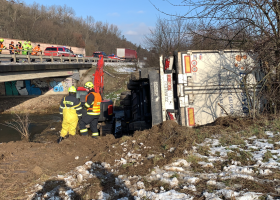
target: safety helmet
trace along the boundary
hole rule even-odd
[[[0,42],[3,43],[4,41],[3,37],[2,39],[1,37]]]
[[[77,91],[75,87],[74,86],[70,86],[72,87],[69,87],[68,92],[71,92],[76,93]]]
[[[20,40],[18,43],[22,44],[22,42]]]
[[[29,45],[31,42],[32,41],[28,41]]]
[[[93,88],[94,86],[92,82],[88,82],[84,84],[86,85],[83,87],[88,88]]]

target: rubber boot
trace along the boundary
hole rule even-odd
[[[64,138],[63,137],[59,137],[59,139],[57,141],[58,145]]]
[[[92,136],[93,139],[97,139],[99,137],[96,136]]]

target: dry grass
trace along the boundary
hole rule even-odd
[[[16,130],[17,131],[21,134],[21,139],[24,140],[29,141],[30,134],[29,129],[30,122],[28,114],[24,114],[20,115],[21,114],[15,114],[14,120],[13,118],[12,121],[8,121],[3,124],[2,122],[1,124]]]
[[[239,149],[233,149],[233,152],[229,152],[227,153],[228,157],[228,160],[231,161],[238,161],[240,162],[244,165],[252,165],[254,163],[252,154],[250,152],[241,150]]]

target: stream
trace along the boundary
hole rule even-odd
[[[56,122],[60,121],[60,114],[50,114],[42,115],[30,114],[29,117],[30,123],[29,130],[31,134],[31,140],[35,134],[39,134],[49,126],[52,122]],[[5,122],[12,122],[13,119],[17,119],[16,115],[10,114],[0,114],[0,143],[4,142],[19,141],[21,140],[21,136],[19,132],[16,130],[10,127],[4,126]]]

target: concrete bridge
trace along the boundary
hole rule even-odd
[[[67,77],[74,76],[77,81],[81,76],[87,69],[91,68],[93,64],[91,63],[43,63],[45,64],[38,63],[30,64],[26,64],[22,63],[24,64],[14,64],[0,65],[0,83],[3,82],[16,81],[23,80],[38,79],[52,77],[60,77],[64,76]]]
[[[92,62],[68,63],[50,62],[48,63],[6,63],[0,65],[0,96],[13,96],[36,95],[41,95],[46,93],[51,94],[63,94],[68,93],[68,88],[73,85],[76,86],[77,81],[78,81],[84,72],[96,65],[96,63]]]

